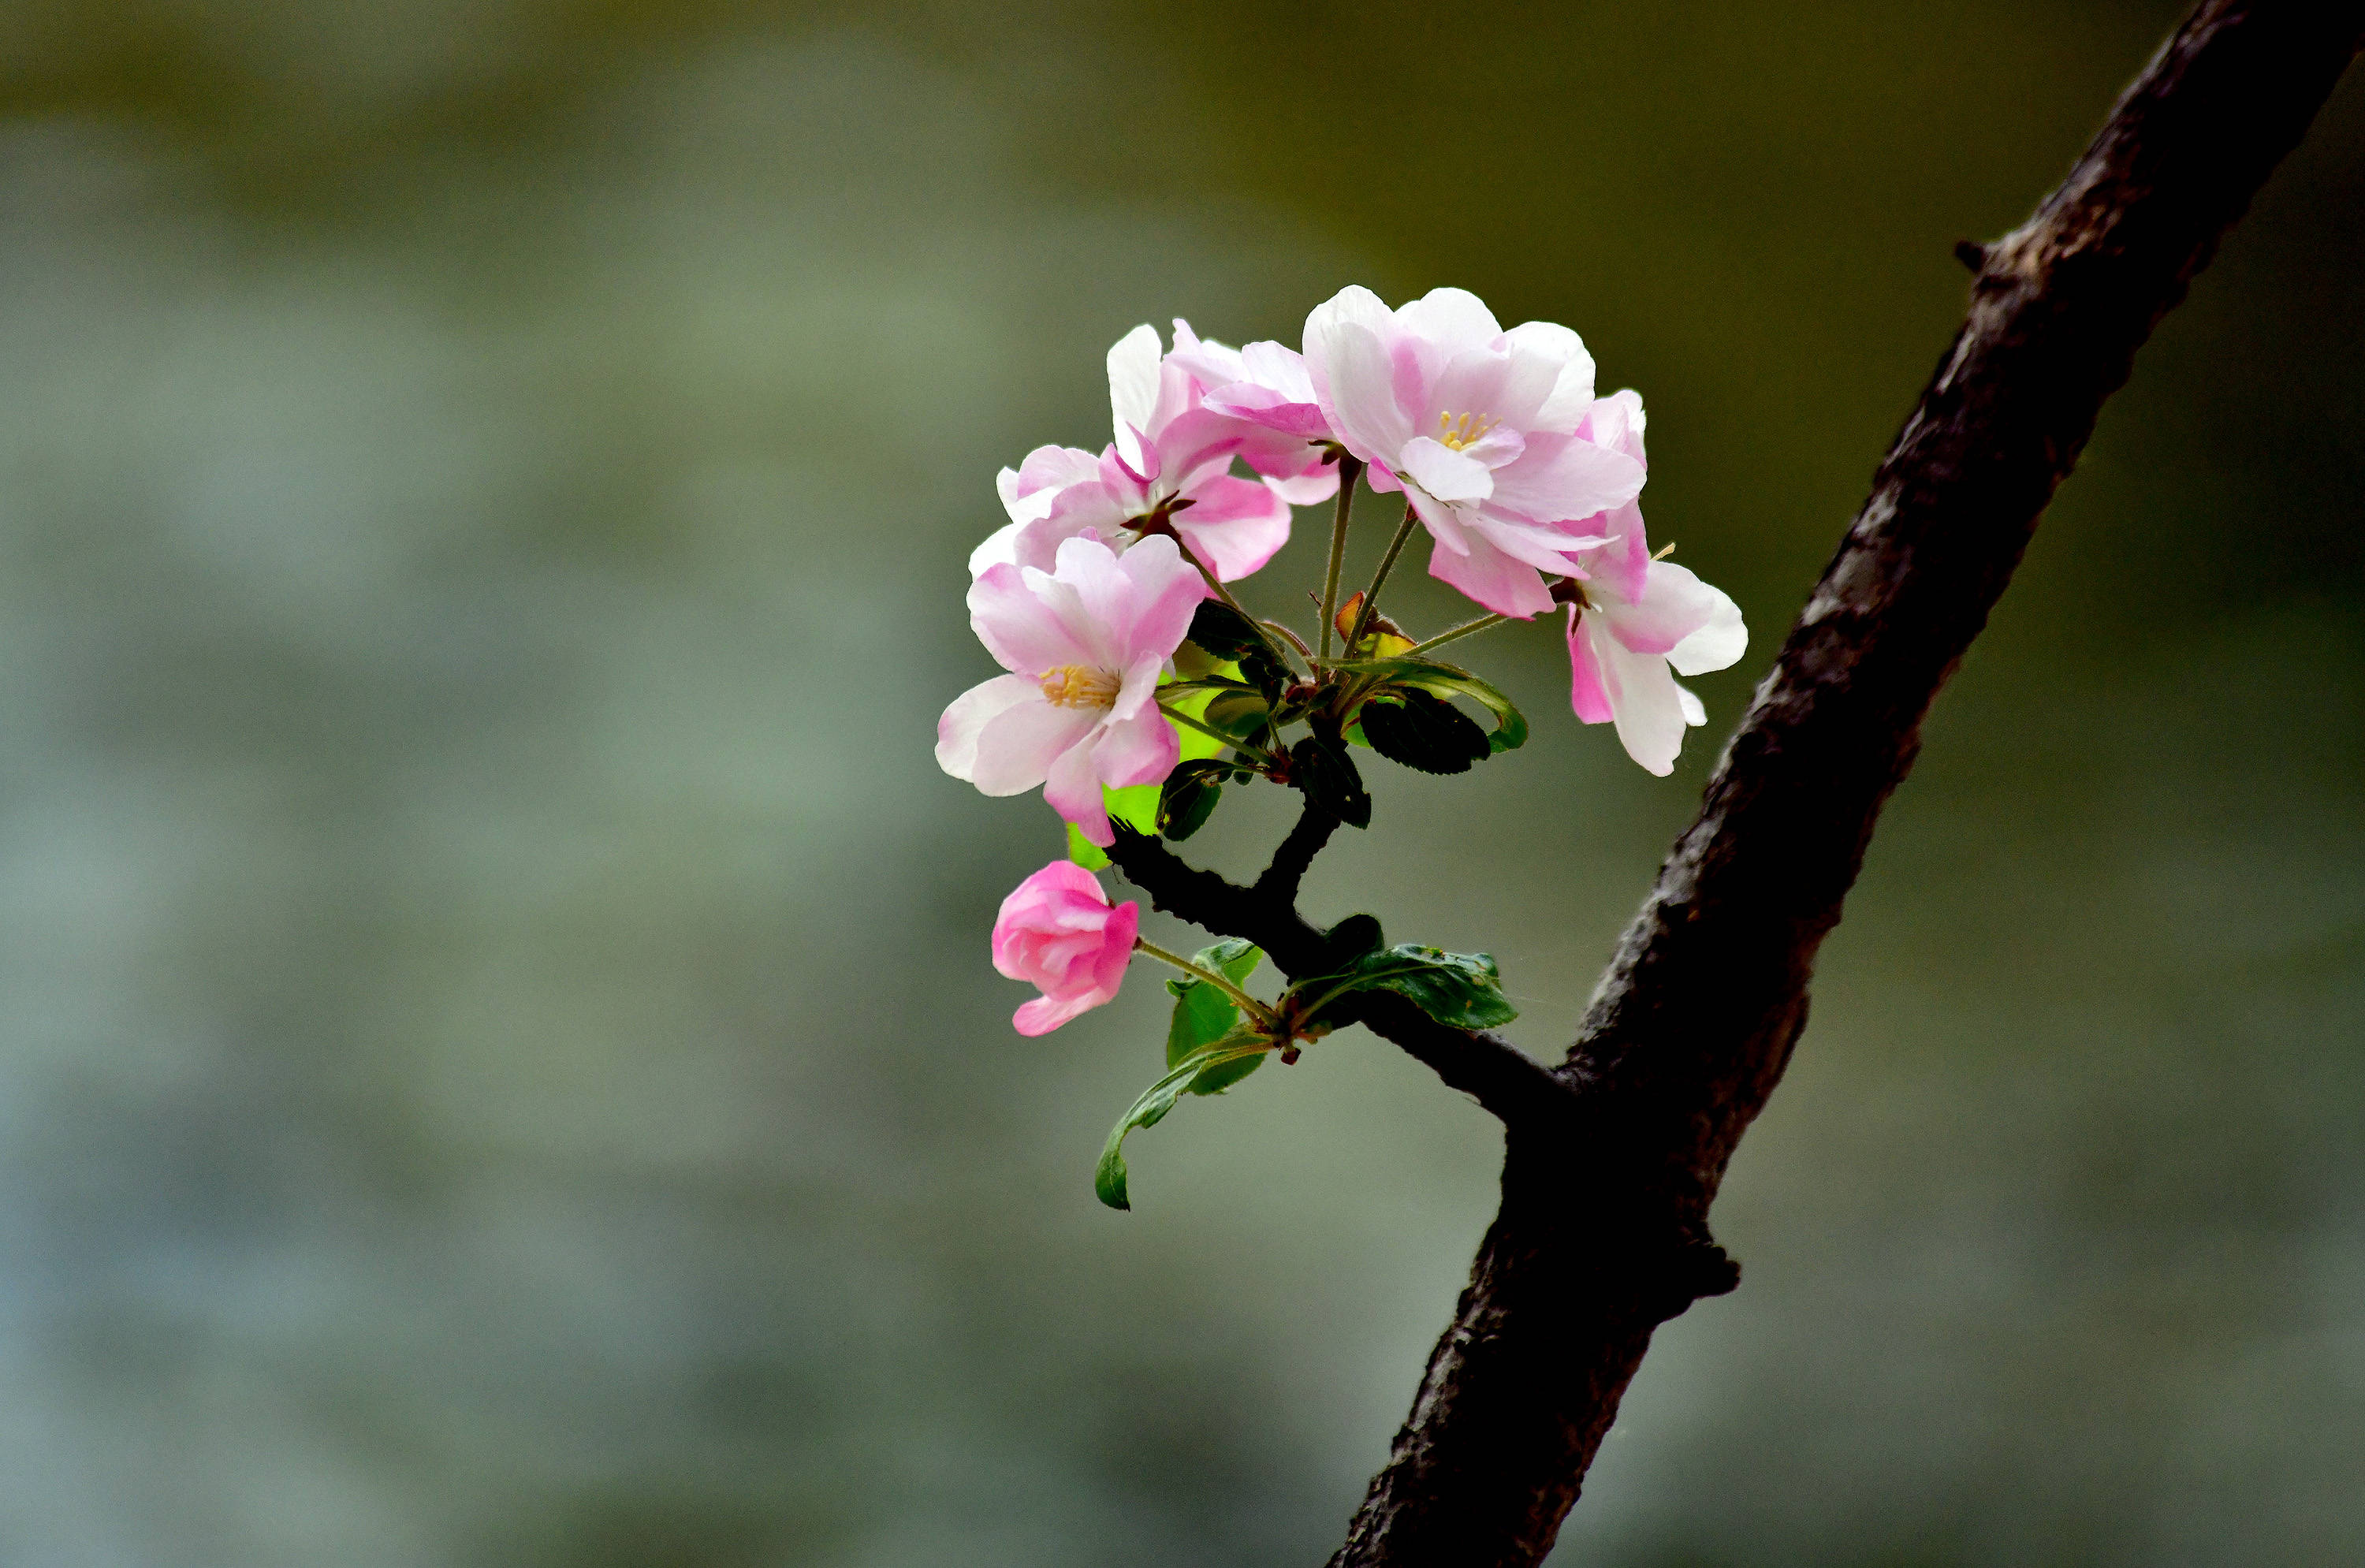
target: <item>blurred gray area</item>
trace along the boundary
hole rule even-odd
[[[1358,1031],[1136,1137],[1133,1215],[1098,1208],[1088,1178],[1106,1126],[1160,1063],[1155,979],[1042,1042],[1016,1038],[984,938],[998,897],[1059,844],[1039,801],[986,801],[931,764],[936,712],[989,669],[960,610],[964,553],[998,521],[991,475],[1037,442],[1106,440],[1102,351],[1131,324],[1181,315],[1227,341],[1283,335],[1339,286],[1474,287],[1507,319],[1567,321],[1653,409],[1653,533],[1742,600],[1756,637],[1672,780],[1652,780],[1565,712],[1563,655],[1540,629],[1473,646],[1538,722],[1536,743],[1460,780],[1380,777],[1377,823],[1318,868],[1309,907],[1500,958],[1531,1051],[1559,1050],[1603,959],[1960,310],[1952,241],[2006,229],[2052,184],[2177,11],[2158,5],[1612,8],[911,6],[17,0],[0,28],[0,1561],[37,1568],[1193,1565],[1318,1562],[1384,1453],[1491,1208],[1496,1137],[1483,1114]],[[1628,1565],[2345,1563],[2365,1560],[2365,92],[2352,80],[2143,361],[1932,724],[1821,971],[1812,1027],[1717,1213],[1745,1283],[1663,1329],[1553,1561]],[[1285,819],[1249,790],[1192,847],[1245,871]],[[1253,585],[1270,610],[1301,615],[1322,522],[1302,513],[1299,542]],[[1452,596],[1411,577],[1398,611],[1433,628]]]

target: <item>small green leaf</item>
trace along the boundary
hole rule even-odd
[[[1357,711],[1370,747],[1399,764],[1431,774],[1448,775],[1464,772],[1491,754],[1488,734],[1451,703],[1414,686],[1384,689]]]
[[[1189,977],[1176,977],[1166,981],[1168,991],[1177,998],[1167,1045],[1167,1061],[1170,1068],[1180,1064],[1194,1051],[1221,1038],[1239,1026],[1239,1011],[1217,988]],[[1242,985],[1262,959],[1261,950],[1243,939],[1230,938],[1205,948],[1193,956],[1193,962],[1220,974],[1236,985]],[[1191,1092],[1201,1095],[1218,1093],[1261,1065],[1261,1055],[1203,1073],[1192,1085]]]
[[[1206,767],[1185,764],[1170,776],[1161,790],[1158,829],[1168,840],[1186,840],[1207,822],[1222,793],[1215,776],[1225,769],[1219,763],[1213,773]]]
[[[1212,694],[1204,710],[1203,720],[1212,728],[1235,740],[1253,745],[1271,722],[1271,712],[1263,698],[1255,692],[1226,690]]]
[[[1217,658],[1238,661],[1243,678],[1273,697],[1289,684],[1288,670],[1276,655],[1263,632],[1243,615],[1217,599],[1204,599],[1195,610],[1188,636],[1190,642]]]
[[[1466,696],[1489,711],[1496,722],[1488,739],[1491,751],[1498,753],[1521,746],[1529,734],[1527,722],[1504,693],[1470,671],[1433,661],[1412,658],[1395,658],[1338,665],[1334,667],[1351,673],[1377,676],[1387,685],[1418,689],[1438,697]]]
[[[1418,945],[1403,945],[1366,953],[1330,975],[1304,980],[1294,991],[1298,1014],[1314,1020],[1339,999],[1361,991],[1384,990],[1404,996],[1438,1023],[1458,1029],[1496,1028],[1519,1016],[1501,993],[1499,970],[1490,954],[1463,955]]]
[[[1359,828],[1368,828],[1373,805],[1356,767],[1344,747],[1312,734],[1301,739],[1291,751],[1291,777],[1311,802],[1338,818],[1341,823]]]
[[[1154,1126],[1171,1111],[1181,1094],[1205,1073],[1227,1069],[1245,1058],[1259,1058],[1272,1047],[1270,1042],[1250,1031],[1239,1030],[1205,1047],[1171,1069],[1138,1097],[1111,1131],[1095,1170],[1094,1188],[1101,1202],[1115,1209],[1129,1209],[1126,1169],[1122,1155],[1122,1143],[1131,1129]]]

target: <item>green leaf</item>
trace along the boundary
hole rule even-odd
[[[1168,839],[1177,841],[1187,839],[1207,821],[1221,796],[1221,787],[1216,778],[1228,768],[1223,764],[1184,764],[1168,778],[1161,789],[1158,829]]]
[[[1110,1133],[1095,1170],[1094,1188],[1101,1202],[1118,1210],[1129,1209],[1126,1169],[1122,1155],[1122,1143],[1133,1128],[1153,1126],[1171,1111],[1181,1095],[1205,1073],[1225,1070],[1244,1059],[1260,1057],[1272,1047],[1270,1042],[1250,1031],[1239,1029],[1203,1047],[1175,1066],[1135,1101]]]
[[[1148,836],[1157,834],[1160,792],[1158,785],[1143,785],[1116,789],[1103,786],[1104,806],[1113,824],[1123,823]],[[1096,871],[1104,868],[1111,863],[1105,851],[1087,841],[1072,823],[1068,827],[1069,857],[1082,868]]]
[[[1192,1052],[1221,1038],[1240,1025],[1239,1011],[1218,988],[1188,977],[1176,977],[1166,981],[1168,991],[1177,998],[1167,1045],[1167,1061],[1170,1068],[1181,1064]],[[1244,939],[1231,937],[1194,954],[1193,962],[1221,974],[1235,985],[1242,985],[1264,957],[1261,950]],[[1218,1093],[1262,1065],[1261,1054],[1229,1066],[1207,1070],[1192,1083],[1191,1092],[1201,1095]]]
[[[1395,658],[1342,664],[1334,667],[1354,674],[1378,676],[1385,686],[1417,689],[1436,697],[1466,696],[1489,711],[1496,722],[1488,739],[1491,751],[1498,753],[1523,745],[1529,733],[1527,722],[1504,693],[1472,672],[1449,665],[1415,658]]]
[[[1274,698],[1289,684],[1289,670],[1273,651],[1265,634],[1251,621],[1217,599],[1204,599],[1195,610],[1188,636],[1189,641],[1209,655],[1238,662],[1243,678]]]
[[[1357,711],[1369,745],[1381,755],[1402,765],[1431,774],[1445,775],[1463,773],[1492,754],[1487,734],[1451,703],[1417,688],[1384,689]]]
[[[1372,803],[1356,767],[1343,746],[1328,742],[1315,734],[1301,739],[1291,751],[1291,778],[1310,801],[1351,826],[1367,828],[1371,819]]]
[[[1344,918],[1324,933],[1321,968],[1324,973],[1336,973],[1365,955],[1380,949],[1384,942],[1383,928],[1377,917],[1367,913],[1360,913]]]
[[[1463,955],[1418,945],[1402,945],[1366,953],[1332,975],[1306,980],[1295,989],[1301,1015],[1312,1020],[1342,997],[1362,991],[1384,990],[1404,996],[1437,1022],[1456,1029],[1491,1029],[1511,1022],[1519,1015],[1501,993],[1499,970],[1490,954]]]
[[[1202,718],[1210,727],[1237,741],[1253,745],[1271,722],[1271,711],[1264,699],[1256,692],[1226,690],[1213,693],[1205,704]]]

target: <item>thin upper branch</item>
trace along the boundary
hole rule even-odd
[[[1604,1137],[1576,1162],[1511,1133],[1500,1212],[1407,1421],[1332,1566],[1536,1563],[1550,1547],[1656,1323],[1683,1309],[1692,1284],[1637,1259],[1708,1256],[1704,1216],[1738,1141],[1778,1081],[1805,1022],[1810,966],[1860,866],[1878,811],[1917,755],[1921,718],[2002,592],[2037,521],[2157,320],[2175,305],[2275,164],[2298,140],[2365,36],[2365,7],[2354,0],[2250,4],[2205,0],[2151,62],[2064,183],[2021,230],[1980,250],[1968,315],[1721,762],[1698,820],[1679,841],[1619,948],[1564,1068]]]

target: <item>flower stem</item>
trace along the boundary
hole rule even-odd
[[[1360,612],[1348,638],[1347,650],[1351,657],[1359,646],[1375,610],[1378,596],[1402,549],[1418,524],[1418,515],[1408,503],[1403,520],[1390,543],[1364,595]]]
[[[1409,657],[1505,622],[1509,617],[1497,613],[1482,617],[1454,627],[1409,649],[1403,656]]]
[[[1338,589],[1346,539],[1349,532],[1354,490],[1363,466],[1361,461],[1341,452],[1338,459],[1339,487],[1321,610],[1318,637],[1319,655],[1328,658],[1331,649]]]
[[[1248,994],[1221,975],[1138,936],[1135,950],[1166,963],[1216,988],[1268,1030],[1278,1028],[1279,1019],[1270,1008]]]

